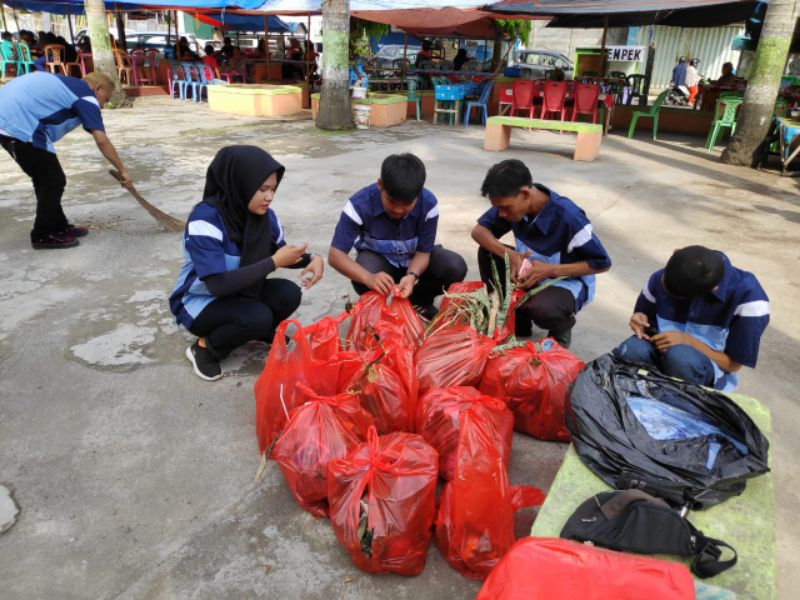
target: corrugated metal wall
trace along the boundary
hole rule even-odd
[[[744,26],[730,26],[711,28],[686,28],[655,26],[655,35],[656,57],[651,88],[663,88],[669,85],[671,74],[679,56],[683,55],[689,58],[698,58],[702,61],[699,70],[701,75],[714,79],[720,76],[722,63],[731,62],[736,66],[741,52],[730,50],[733,37],[744,34]],[[649,27],[641,27],[637,36],[637,45],[648,46]]]

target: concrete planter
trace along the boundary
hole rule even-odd
[[[406,121],[408,109],[408,103],[405,95],[382,94],[371,94],[367,99],[351,99],[353,105],[362,105],[366,104],[371,106],[370,117],[370,127],[388,127],[400,124]],[[311,100],[312,118],[316,120],[319,108],[319,94],[311,94]]]
[[[229,113],[250,116],[281,116],[293,114],[299,112],[302,107],[302,91],[300,87],[285,85],[246,84],[233,84],[229,85],[208,85],[208,97],[209,107],[212,111]]]

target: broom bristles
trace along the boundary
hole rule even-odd
[[[183,231],[186,223],[162,211],[151,204],[132,186],[128,191],[147,212],[160,224],[170,231]],[[121,181],[121,175],[116,169],[109,169],[109,173],[118,181]]]

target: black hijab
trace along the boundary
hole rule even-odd
[[[220,149],[208,167],[203,198],[204,202],[216,208],[222,216],[229,237],[241,250],[240,267],[247,266],[270,256],[274,253],[273,243],[267,214],[262,216],[251,213],[248,208],[251,198],[266,179],[274,172],[277,176],[277,185],[281,180],[286,169],[261,148],[245,145],[224,147]]]

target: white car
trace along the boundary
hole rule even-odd
[[[564,73],[566,79],[572,79],[574,71],[572,62],[563,54],[551,51],[533,50],[521,50],[516,53],[512,67],[518,68],[523,76],[529,79],[542,79],[546,78],[546,72],[557,69],[561,69]]]

